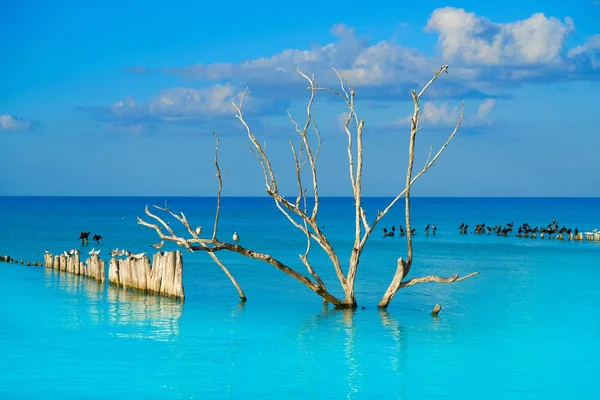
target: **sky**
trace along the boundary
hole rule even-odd
[[[299,141],[286,112],[303,123],[306,117],[307,83],[295,70],[314,75],[319,88],[340,88],[333,66],[356,88],[356,112],[365,120],[363,190],[365,196],[392,196],[404,186],[412,106],[411,90],[423,87],[443,64],[450,67],[421,98],[422,117],[416,145],[416,168],[422,167],[430,150],[443,144],[458,119],[462,99],[465,105],[465,118],[457,136],[435,164],[413,187],[414,196],[557,196],[600,197],[598,162],[600,135],[600,2],[591,0],[508,0],[500,2],[465,1],[377,2],[377,6],[351,1],[256,2],[140,1],[56,1],[5,0],[0,7],[0,195],[214,196],[217,188],[214,164],[214,131],[220,138],[219,159],[224,178],[223,196],[266,196],[262,168],[249,148],[245,128],[235,117],[233,104],[248,87],[244,116],[258,139],[265,143],[284,196],[297,193],[290,141]],[[323,139],[318,161],[320,195],[351,196],[346,141],[342,120],[348,109],[341,99],[325,90],[317,92],[317,123]]]

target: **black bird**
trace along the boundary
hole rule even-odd
[[[457,228],[460,230],[462,230],[463,229],[465,225],[464,222],[461,222],[461,225]]]
[[[383,229],[383,233],[384,237],[394,236],[394,231],[390,232],[384,227]]]
[[[425,234],[428,235],[430,226],[430,224],[427,224],[426,228],[425,229]]]
[[[87,244],[88,244],[88,239],[91,232],[80,232],[79,240],[80,239],[82,243],[82,245]]]
[[[96,233],[93,237],[93,240],[97,242],[98,245],[100,241],[101,240],[104,238],[101,235],[97,234]]]
[[[437,229],[438,228],[434,225],[432,225],[433,236],[434,234],[435,236]]]

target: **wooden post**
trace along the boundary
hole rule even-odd
[[[53,268],[53,264],[54,260],[52,254],[48,253],[47,253],[45,254],[44,255],[44,266],[47,268]]]
[[[112,258],[109,263],[109,283],[119,286],[119,261],[121,261],[116,259],[117,258]]]
[[[88,276],[101,282],[105,282],[105,272],[104,261],[100,260],[97,255],[92,255],[87,261],[87,266]]]

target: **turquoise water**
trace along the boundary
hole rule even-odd
[[[461,235],[456,228],[463,220],[473,228],[477,223],[546,225],[552,220],[584,231],[600,227],[600,199],[414,199],[412,220],[420,233],[415,237],[415,262],[410,276],[478,272],[482,274],[457,284],[423,284],[401,290],[385,313],[375,307],[393,274],[397,257],[406,253],[403,239],[374,236],[359,268],[357,291],[359,304],[366,307],[355,312],[324,310],[318,297],[303,286],[272,267],[234,255],[221,255],[250,298],[244,307],[238,305],[235,288],[205,254],[184,253],[185,303],[142,295],[97,284],[92,280],[32,267],[0,263],[0,398],[167,398],[186,399],[226,398],[293,399],[297,398],[406,399],[441,398],[599,398],[600,390],[596,386],[600,349],[596,344],[600,336],[600,243]],[[142,214],[146,203],[164,204],[164,199],[126,198],[0,198],[0,253],[40,262],[45,248],[57,252],[79,246],[78,235],[83,229],[102,234],[106,240],[99,246],[91,242],[87,248],[100,247],[105,260],[114,247],[146,252],[157,239],[154,233],[136,224],[135,217]],[[298,254],[304,251],[305,241],[278,212],[269,198],[226,198],[223,202],[220,236],[227,238],[236,230],[245,246],[266,252],[301,269]],[[324,199],[322,223],[343,260],[347,260],[353,233],[352,199]],[[215,200],[210,198],[169,198],[170,208],[184,210],[193,224],[202,224],[207,232],[212,223]],[[324,254],[315,252],[313,261],[331,289],[337,286]],[[381,226],[403,223],[402,206],[387,217]],[[367,199],[367,212],[384,207],[386,199]],[[426,237],[421,232],[428,222],[438,225],[438,235]],[[437,302],[444,306],[438,320],[428,313]]]

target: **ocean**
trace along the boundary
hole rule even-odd
[[[584,231],[600,228],[600,198],[414,198],[412,202],[414,236],[414,262],[409,276],[466,274],[478,270],[478,276],[454,284],[424,283],[400,290],[387,311],[379,311],[376,306],[394,274],[397,258],[406,254],[405,237],[383,237],[381,228],[404,223],[403,201],[382,221],[372,236],[359,266],[356,289],[359,307],[356,311],[325,309],[320,298],[295,280],[270,266],[235,254],[218,253],[246,292],[249,301],[242,306],[229,280],[206,254],[184,252],[185,302],[120,290],[85,278],[38,268],[0,262],[0,399],[104,399],[108,398],[239,399],[374,399],[507,399],[551,398],[586,399],[600,397],[596,381],[600,355],[600,289],[600,242],[577,242],[484,235],[460,235],[457,228],[462,221],[474,228],[477,223],[545,226],[551,221]],[[41,261],[46,248],[54,254],[77,247],[84,252],[100,248],[105,261],[114,247],[151,252],[149,245],[158,242],[155,232],[136,224],[146,204],[168,205],[173,211],[183,211],[194,226],[202,224],[204,233],[212,232],[215,198],[67,197],[0,197],[0,253],[28,261]],[[298,256],[305,251],[306,240],[276,208],[271,198],[223,198],[219,237],[227,240],[237,230],[244,246],[269,254],[306,273]],[[354,235],[352,198],[323,198],[319,221],[346,266]],[[327,257],[314,246],[310,258],[332,292],[342,295]],[[391,199],[367,198],[364,203],[370,220]],[[102,235],[105,240],[82,247],[77,237],[82,230]],[[428,223],[437,225],[437,235],[425,236],[423,230]],[[429,314],[436,302],[444,306],[438,319]],[[167,243],[166,251],[177,247]]]

